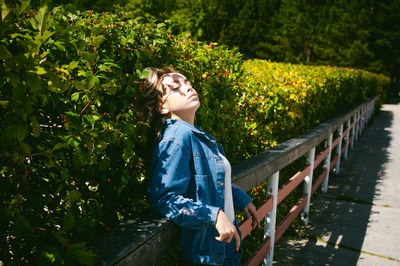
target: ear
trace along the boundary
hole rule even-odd
[[[160,104],[158,107],[158,112],[163,115],[165,115],[169,113],[170,111],[168,107],[167,108],[166,103],[162,103],[164,104]]]

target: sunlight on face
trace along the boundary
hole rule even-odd
[[[177,73],[169,73],[164,76],[162,83],[164,89],[162,99],[162,105],[163,111],[161,112],[165,114],[169,113],[171,117],[176,119],[187,120],[183,118],[189,118],[194,117],[195,113],[200,105],[200,102],[196,91],[192,86],[190,82],[184,75]]]

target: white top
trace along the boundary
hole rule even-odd
[[[225,173],[225,179],[224,200],[224,211],[227,216],[231,222],[233,222],[235,218],[234,210],[232,193],[231,178],[231,166],[228,160],[218,151],[218,154],[222,159],[224,163]]]

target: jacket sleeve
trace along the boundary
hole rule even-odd
[[[191,229],[200,229],[206,227],[215,226],[215,221],[219,208],[201,203],[185,197],[191,178],[190,163],[191,154],[182,146],[174,142],[168,141],[164,141],[158,145],[154,154],[150,173],[151,177],[149,188],[150,203],[153,208],[162,215],[170,219],[179,226]]]
[[[232,184],[232,193],[234,204],[234,208],[238,210],[243,210],[252,200],[252,198],[238,186]],[[221,153],[225,156],[226,156],[224,152],[223,148],[221,144],[218,144],[218,147]]]
[[[232,193],[234,204],[235,209],[239,210],[243,210],[252,200],[252,198],[245,192],[239,187],[233,184],[232,185]]]

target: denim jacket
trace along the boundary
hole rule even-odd
[[[222,264],[225,257],[226,242],[218,241],[214,238],[219,235],[215,226],[217,211],[224,208],[224,190],[225,174],[224,163],[218,155],[218,151],[223,154],[222,146],[216,142],[215,138],[206,133],[199,128],[180,120],[168,119],[165,123],[160,139],[156,146],[151,165],[151,179],[149,187],[150,204],[156,211],[170,219],[182,228],[181,239],[181,247],[183,256],[187,259],[196,263],[217,264]],[[243,191],[238,186],[232,185],[233,200],[235,209],[243,210],[252,199]]]

